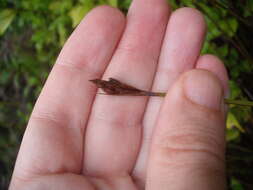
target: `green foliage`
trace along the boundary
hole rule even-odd
[[[241,185],[239,181],[233,178],[232,177],[231,184],[231,189],[236,190],[244,190],[243,186]]]
[[[68,37],[73,30],[87,13],[96,6],[105,4],[117,7],[126,13],[132,0],[30,0],[0,0],[0,136],[0,174],[1,178],[0,185],[0,190],[7,186],[10,177],[20,141],[33,106],[47,76],[61,48]],[[199,9],[205,16],[208,29],[206,40],[203,46],[202,54],[211,53],[219,56],[224,62],[228,70],[230,78],[230,97],[234,99],[253,99],[253,86],[249,82],[252,76],[253,64],[253,42],[252,38],[253,28],[252,20],[253,14],[253,0],[247,0],[243,1],[237,0],[233,1],[225,0],[200,1],[196,0],[169,0],[170,3],[174,9],[185,6],[193,7]],[[247,145],[240,145],[245,135],[249,134],[249,130],[252,131],[252,109],[235,106],[230,106],[227,125],[227,139],[230,144],[237,143],[238,147]],[[242,178],[238,179],[238,173],[232,171],[230,189],[244,189],[248,187]],[[248,163],[253,161],[246,157],[239,161],[247,160]],[[238,154],[247,155],[243,151],[241,148]]]
[[[0,35],[2,35],[11,23],[15,16],[15,11],[10,9],[5,9],[1,11],[0,14]]]

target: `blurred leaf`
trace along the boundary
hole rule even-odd
[[[227,122],[226,124],[228,129],[236,128],[242,132],[246,132],[245,131],[241,125],[240,124],[236,117],[235,117],[233,113],[229,112],[228,113],[227,118]]]
[[[133,0],[118,0],[118,8],[119,8],[124,12],[126,13],[132,1]]]
[[[217,48],[217,52],[221,58],[226,57],[228,54],[228,45],[226,44],[222,46]]]
[[[243,186],[242,185],[237,179],[233,178],[231,180],[231,184],[230,185],[232,190],[244,190]]]
[[[0,75],[0,85],[3,85],[7,83],[10,78],[10,73],[8,72],[2,72]]]
[[[49,9],[55,13],[60,14],[64,14],[65,12],[66,11],[70,9],[71,7],[72,9],[72,1],[70,0],[66,0],[62,1],[56,0],[58,1],[52,1],[50,5],[49,4]]]
[[[221,32],[213,22],[212,20],[211,20],[207,17],[206,19],[209,31],[208,29],[207,34],[207,40],[210,41],[215,38],[219,37],[221,34]]]
[[[193,5],[194,0],[181,0],[181,3],[185,6],[190,7],[194,7],[194,3]]]
[[[251,16],[253,11],[253,1],[251,0],[246,0],[246,4],[244,12],[244,15],[242,16],[246,17]]]
[[[16,12],[14,10],[10,9],[3,9],[5,10],[1,10],[0,15],[0,35],[4,34],[4,33],[9,26],[13,20],[15,16]]]
[[[240,137],[240,131],[239,133],[238,129],[234,128],[230,128],[226,130],[226,140],[227,142],[231,141],[236,140]]]
[[[231,18],[224,20],[220,20],[219,23],[219,25],[224,32],[226,32],[226,33],[229,37],[233,37],[235,33],[236,32],[238,27],[238,23],[236,19],[232,18]]]
[[[230,94],[230,98],[233,99],[237,99],[241,94],[241,89],[239,87],[234,81],[230,80],[229,82]]]
[[[109,5],[113,6],[114,7],[118,7],[118,0],[107,0]]]
[[[208,15],[208,17],[210,17],[212,19],[217,21],[220,20],[220,16],[219,14],[220,12],[218,11],[213,7],[208,6],[206,2],[201,2],[201,1],[197,4],[204,12],[204,13]]]
[[[67,37],[67,33],[66,29],[63,24],[59,24],[58,27],[58,31],[60,38],[60,45],[63,46],[65,42]]]
[[[72,26],[75,27],[80,23],[83,18],[94,6],[94,1],[92,0],[86,0],[84,4],[80,4],[74,7],[70,10],[69,15],[71,17],[72,21]]]
[[[52,10],[58,10],[59,8],[60,7],[61,7],[62,2],[60,1],[54,1],[49,5],[49,9]]]

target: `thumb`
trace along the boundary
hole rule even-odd
[[[187,189],[199,189],[203,190],[220,189],[225,189],[225,118],[223,90],[222,86],[218,78],[208,71],[202,70],[192,70],[182,75],[168,93],[164,101],[157,123],[152,142],[149,160],[146,186],[148,190],[153,190],[157,189],[161,190],[168,189],[172,190]]]

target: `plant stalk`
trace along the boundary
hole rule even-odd
[[[89,80],[93,83],[99,88],[100,88],[106,93],[103,95],[107,95],[126,96],[148,96],[165,97],[167,93],[163,92],[154,92],[142,90],[137,88],[121,82],[118,80],[110,77],[108,81],[99,79],[97,79]],[[253,101],[237,100],[227,99],[225,98],[224,100],[225,104],[229,104],[241,106],[248,106],[253,107]]]
[[[226,104],[231,104],[241,106],[248,106],[253,107],[253,103],[252,101],[238,100],[234,100],[225,98],[224,101]],[[166,93],[160,92],[152,92],[146,91],[149,96],[154,96],[165,97],[166,95]]]

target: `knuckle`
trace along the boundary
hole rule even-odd
[[[194,123],[184,124],[183,128],[181,125],[180,129],[176,128],[176,131],[169,131],[159,135],[158,140],[156,137],[156,141],[155,147],[160,150],[163,155],[167,158],[178,160],[196,157],[197,158],[207,158],[210,160],[214,160],[217,162],[224,162],[225,143],[222,138],[222,140],[217,136],[215,132],[214,132],[208,128],[203,128],[203,125],[198,124]]]
[[[128,119],[131,118],[135,118],[131,116],[133,115],[131,114],[127,114],[122,111],[117,112],[112,115],[111,113],[104,111],[103,112],[101,108],[101,111],[96,112],[96,114],[91,115],[91,121],[95,122],[96,123],[102,123],[103,125],[107,125],[112,127],[113,128],[119,128],[120,125],[120,128],[138,128],[140,129],[142,125],[141,119],[138,117],[135,119]]]
[[[64,70],[70,73],[76,73],[81,75],[85,73],[85,74],[89,74],[100,75],[100,73],[104,71],[104,69],[101,65],[101,67],[97,66],[100,65],[100,61],[99,61],[97,56],[92,57],[86,56],[84,57],[83,55],[83,60],[81,61],[76,61],[69,59],[60,57],[58,58],[54,67],[55,67],[54,69]]]
[[[125,41],[121,43],[117,49],[117,53],[122,54],[131,55],[136,54],[136,53],[139,48],[134,42],[135,41],[134,37],[130,37],[129,35],[129,39],[131,39],[127,42]]]

